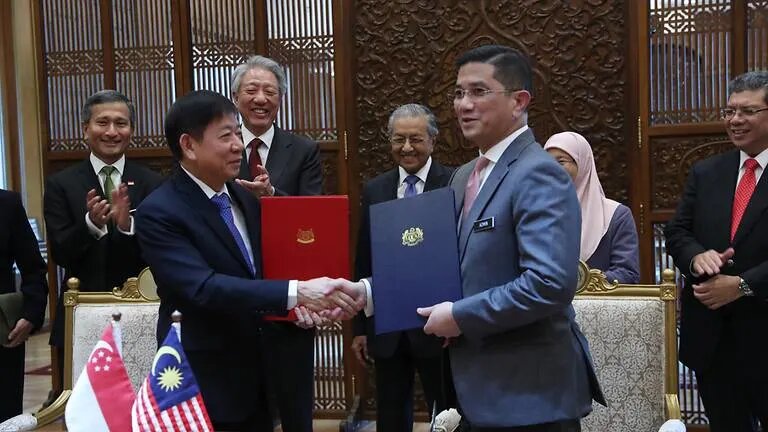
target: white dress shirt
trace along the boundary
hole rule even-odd
[[[426,181],[431,165],[432,161],[430,156],[424,166],[414,174],[420,180],[415,185],[417,195],[423,193]],[[399,199],[404,197],[407,186],[405,180],[410,174],[400,166],[398,166],[399,176],[399,181],[397,191],[397,198]]]
[[[274,123],[263,135],[257,136],[244,126],[241,129],[244,144],[246,147],[246,158],[249,159],[252,149],[249,145],[255,138],[259,138],[264,143],[258,147],[259,156],[262,162],[262,166],[266,167],[268,156],[275,134],[275,127]]]
[[[105,189],[104,185],[106,180],[106,175],[101,172],[102,168],[108,165],[93,154],[92,152],[89,156],[90,162],[99,180],[103,192]],[[123,155],[111,166],[115,168],[110,177],[114,186],[117,188],[122,182],[122,175],[124,171],[125,163],[125,156]],[[108,233],[108,226],[106,223],[102,228],[98,228],[91,220],[87,211],[85,217],[86,224],[89,232],[98,240]],[[130,220],[130,230],[124,231],[118,227],[118,231],[126,235],[134,235],[134,225],[133,216],[129,216]]]

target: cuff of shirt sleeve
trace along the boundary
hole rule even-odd
[[[128,231],[124,231],[118,227],[118,231],[124,235],[133,236],[135,232],[134,229],[134,221],[133,216],[129,216],[130,222],[130,227]]]
[[[86,211],[85,217],[85,221],[89,232],[97,239],[99,239],[108,233],[108,229],[106,224],[100,229],[92,222],[87,212]]]
[[[370,317],[370,316],[374,315],[374,308],[372,294],[372,290],[370,280],[366,279],[361,279],[361,281],[364,285],[366,290],[366,304],[364,310],[366,317]]]
[[[288,292],[287,305],[287,310],[291,310],[297,306],[297,298],[298,280],[289,280]]]

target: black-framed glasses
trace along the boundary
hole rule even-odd
[[[451,92],[447,96],[449,102],[458,102],[464,99],[464,97],[468,97],[472,101],[476,101],[484,98],[493,93],[509,93],[519,91],[519,89],[510,89],[494,90],[477,87],[479,88],[462,89],[458,88]]]
[[[754,117],[754,116],[763,111],[768,111],[768,107],[761,108],[741,107],[735,108],[725,108],[721,110],[721,115],[723,119],[728,120],[732,119],[739,112],[743,117],[748,118]]]

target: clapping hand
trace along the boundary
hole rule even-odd
[[[252,181],[237,179],[234,181],[238,184],[248,190],[257,197],[274,195],[275,190],[270,181],[269,174],[267,170],[262,165],[257,165],[256,170],[257,174]]]

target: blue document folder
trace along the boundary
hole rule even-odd
[[[454,192],[449,188],[442,188],[420,194],[414,197],[399,199],[372,205],[370,209],[371,244],[373,283],[372,287],[375,313],[375,333],[380,334],[423,327],[427,320],[416,313],[416,308],[430,306],[445,301],[456,301],[462,297],[462,293],[458,252],[457,223],[454,202]]]

